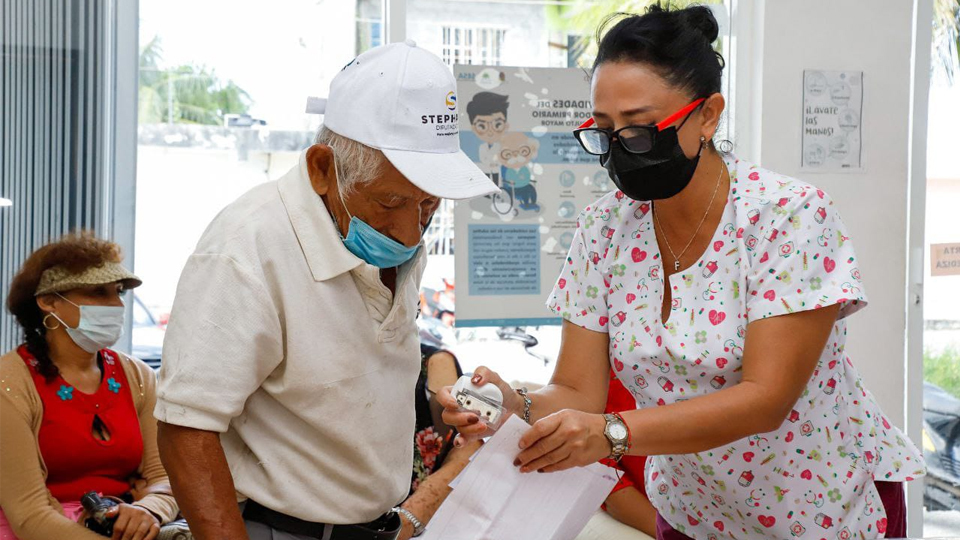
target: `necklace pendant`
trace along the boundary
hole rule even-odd
[[[675,271],[679,271],[680,269],[680,262],[679,260],[675,260]]]

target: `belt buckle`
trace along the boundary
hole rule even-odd
[[[399,534],[402,524],[397,513],[390,510],[375,520],[365,524],[357,525],[353,526],[366,532],[372,535],[376,538],[385,538],[394,539]]]

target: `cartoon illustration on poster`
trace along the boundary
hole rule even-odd
[[[843,171],[856,171],[861,169],[863,73],[859,71],[804,71],[804,87],[802,153],[802,169],[808,171],[832,172]]]
[[[516,68],[455,65],[458,84],[461,148],[501,189],[501,193],[458,203],[455,210],[456,270],[458,285],[457,326],[495,326],[560,324],[560,319],[552,316],[543,304],[553,287],[572,241],[578,215],[583,209],[614,187],[597,158],[584,152],[571,133],[591,115],[589,81],[582,70],[562,68]]]

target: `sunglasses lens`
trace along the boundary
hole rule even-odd
[[[626,128],[620,132],[618,136],[625,148],[634,153],[645,153],[650,151],[653,146],[653,137],[650,130],[638,128]]]
[[[588,153],[596,155],[602,155],[609,151],[610,143],[609,134],[604,131],[593,129],[588,129],[578,132],[579,141],[583,147]]]

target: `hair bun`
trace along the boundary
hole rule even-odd
[[[710,8],[705,6],[692,6],[680,11],[683,15],[686,23],[691,27],[702,33],[709,43],[716,41],[719,35],[719,26],[715,16]]]

